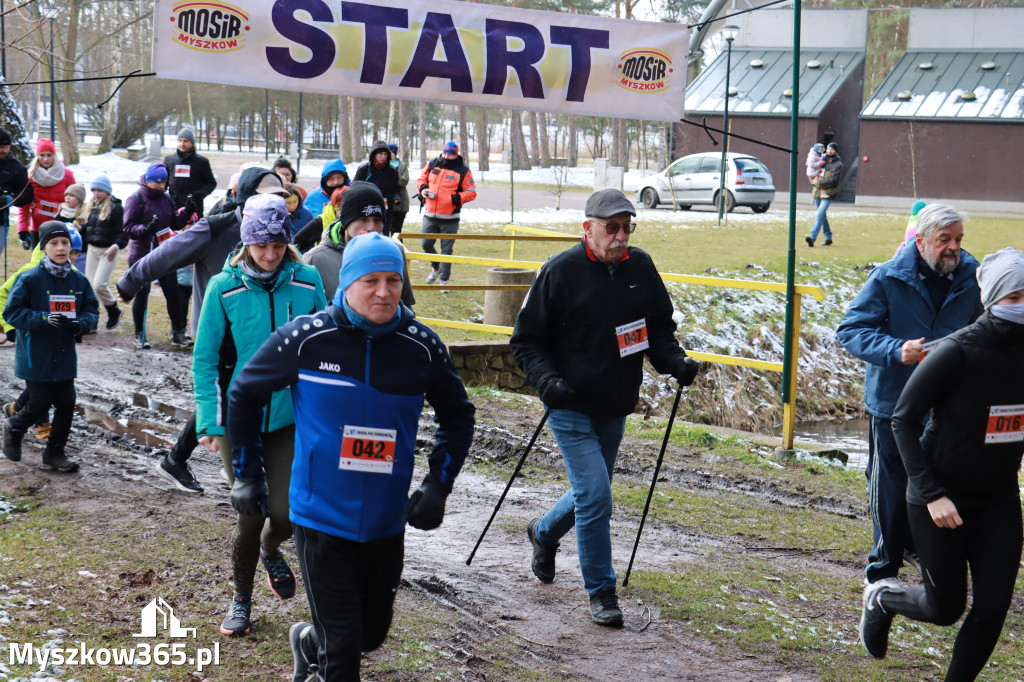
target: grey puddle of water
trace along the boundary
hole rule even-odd
[[[797,440],[813,441],[847,453],[849,457],[847,466],[852,469],[862,470],[866,468],[868,452],[868,419],[861,419],[846,420],[804,421],[795,423],[795,436]]]
[[[167,425],[134,419],[119,420],[98,409],[85,405],[78,404],[75,408],[76,413],[84,419],[87,423],[92,424],[131,440],[140,445],[152,448],[169,448],[171,443],[177,439],[177,432]]]

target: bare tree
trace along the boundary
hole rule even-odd
[[[552,155],[549,141],[548,130],[548,121],[546,113],[538,113],[537,118],[539,134],[539,144],[541,156],[541,163],[542,167],[550,167],[552,164]]]
[[[518,110],[511,110],[511,131],[510,136],[513,149],[512,160],[512,166],[514,170],[529,170],[532,168],[528,152],[526,146],[522,124],[521,112]]]
[[[459,140],[458,144],[464,160],[468,165],[469,159],[469,136],[467,116],[467,107],[461,104],[458,108],[459,132],[458,136]]]
[[[489,159],[490,151],[489,128],[487,124],[487,110],[482,107],[476,107],[476,123],[475,130],[477,139],[478,153],[478,163],[480,172],[489,170]]]
[[[338,119],[337,123],[338,129],[339,149],[338,149],[340,159],[351,159],[351,138],[348,132],[351,126],[349,97],[338,95]]]
[[[567,153],[567,161],[569,166],[574,167],[578,165],[578,120],[576,116],[571,114],[567,116],[569,120],[568,130]]]
[[[528,118],[530,133],[530,160],[533,165],[540,165],[541,163],[539,144],[538,119],[538,114],[534,111],[528,112]]]
[[[357,97],[351,97],[351,117],[350,121],[351,127],[350,132],[352,143],[352,147],[350,161],[354,162],[362,160],[364,154],[363,143],[362,99]]]
[[[426,102],[420,101],[418,107],[418,138],[420,157],[420,167],[427,165],[427,138],[426,115]]]

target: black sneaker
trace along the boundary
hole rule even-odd
[[[318,647],[314,646],[315,630],[313,624],[306,622],[299,622],[292,625],[289,630],[289,641],[294,661],[294,669],[292,682],[306,682],[310,673],[315,671],[318,667]]]
[[[536,577],[543,583],[552,583],[555,577],[555,556],[560,544],[544,545],[537,540],[535,533],[535,528],[540,519],[535,518],[528,522],[527,533],[533,549],[532,570]]]
[[[815,245],[815,240],[809,236],[805,236],[805,240],[809,247],[814,247]]]
[[[250,620],[251,614],[251,600],[235,595],[232,600],[227,613],[220,627],[220,633],[231,636],[242,636],[248,634],[251,628]]]
[[[599,625],[611,627],[623,627],[623,615],[618,603],[614,586],[602,590],[590,597],[590,608],[593,621]]]
[[[859,627],[860,640],[867,652],[873,657],[879,659],[885,658],[887,651],[889,633],[894,615],[885,611],[880,602],[880,596],[885,592],[892,590],[892,582],[888,580],[881,580],[864,587],[862,615]]]
[[[134,344],[136,349],[151,349],[151,344],[144,337],[143,333],[136,333]]]
[[[833,244],[833,240],[829,238],[830,239],[826,239],[824,243],[824,246],[830,246]]]
[[[172,332],[172,345],[183,348],[193,347],[194,343],[193,339],[187,335],[184,330],[176,330]]]
[[[196,493],[200,494],[204,492],[204,488],[195,477],[187,463],[183,465],[179,466],[170,461],[169,457],[164,455],[158,462],[155,467],[156,473],[171,482],[179,489],[188,493]]]
[[[288,599],[294,596],[296,589],[296,580],[283,555],[279,550],[269,553],[261,548],[260,558],[267,572],[267,583],[273,593],[280,599]]]
[[[14,432],[10,424],[10,420],[6,419],[3,423],[2,428],[2,446],[3,454],[10,460],[15,462],[20,461],[22,454],[21,441],[24,434]]]
[[[106,330],[111,331],[117,328],[124,318],[124,314],[116,304],[114,304],[106,308],[108,315],[108,319],[105,326]]]
[[[63,453],[56,454],[52,454],[44,450],[41,463],[39,468],[45,470],[55,470],[64,473],[72,473],[78,471],[80,465],[78,461],[70,459]]]

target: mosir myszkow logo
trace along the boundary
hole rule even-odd
[[[673,72],[671,59],[663,52],[658,50],[645,48],[638,48],[626,52],[621,55],[618,64],[617,83],[622,87],[631,91],[652,92],[659,92],[668,88],[670,77]]]
[[[245,33],[251,29],[248,15],[239,8],[226,3],[209,0],[184,0],[174,5],[170,19],[174,26],[173,31],[174,40],[184,46],[202,51],[217,53],[233,51],[243,48]]]
[[[113,648],[105,647],[92,647],[81,641],[72,646],[60,639],[54,639],[41,646],[30,643],[9,643],[9,665],[36,665],[40,672],[45,672],[49,666],[75,666],[126,667],[156,665],[188,666],[192,670],[202,672],[205,667],[219,664],[219,642],[214,642],[212,647],[200,647],[189,652],[186,642],[139,643],[132,647]],[[136,638],[155,638],[165,634],[168,638],[196,639],[196,628],[183,628],[173,609],[162,597],[156,597],[143,608],[141,614],[141,632],[131,635]],[[63,634],[62,629],[54,634]]]

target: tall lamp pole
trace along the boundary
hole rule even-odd
[[[6,49],[5,24],[4,1],[0,0],[0,72],[6,81]]]
[[[729,129],[728,125],[729,121],[730,74],[731,68],[731,50],[732,44],[738,33],[739,29],[736,25],[726,25],[720,30],[727,43],[727,62],[725,86],[725,98],[723,124],[723,143],[720,178],[720,190],[718,196],[718,225],[721,225],[726,203],[726,195],[725,182],[727,170],[727,153],[729,146]]]
[[[49,20],[50,38],[49,45],[50,59],[49,57],[50,86],[50,97],[51,101],[50,116],[50,139],[55,142],[55,92],[54,49],[54,43],[53,22],[58,12],[57,6],[50,6],[45,12],[43,16]]]

